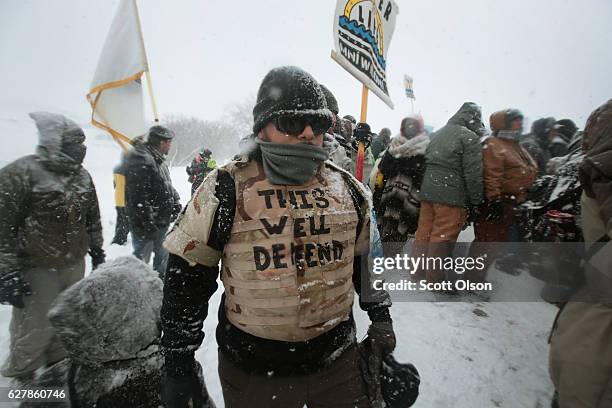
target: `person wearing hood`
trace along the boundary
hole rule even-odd
[[[132,236],[133,255],[148,264],[152,253],[154,254],[153,267],[163,279],[168,253],[163,247],[163,241],[170,224],[178,215],[182,209],[178,192],[174,189],[168,168],[165,162],[165,156],[169,153],[174,135],[172,130],[159,125],[155,125],[149,129],[147,141],[131,150],[126,159],[126,211]]]
[[[311,75],[296,66],[271,69],[262,81],[254,108],[253,151],[217,169],[205,179],[167,237],[164,245],[171,252],[166,275],[161,313],[166,374],[162,394],[166,407],[185,407],[202,399],[194,367],[194,354],[204,339],[202,329],[210,298],[217,288],[220,260],[224,291],[219,309],[216,334],[219,353],[219,373],[226,408],[252,406],[256,400],[268,407],[328,406],[351,407],[370,407],[361,371],[352,309],[355,291],[363,296],[361,278],[369,276],[362,263],[369,254],[370,210],[365,190],[352,176],[327,160],[328,154],[322,146],[324,135],[332,125],[332,116],[319,85]],[[360,299],[360,305],[368,314],[372,323],[367,333],[374,351],[371,357],[378,359],[395,349],[395,337],[389,311],[390,301],[387,292],[378,291]]]
[[[576,124],[570,119],[561,119],[556,122],[553,128],[549,150],[551,157],[550,159],[564,156],[568,154],[569,145],[578,131]]]
[[[330,160],[343,169],[350,172],[352,171],[352,162],[350,158],[347,154],[346,146],[348,145],[345,139],[340,133],[344,121],[338,117],[339,110],[337,100],[328,88],[324,84],[319,84],[321,89],[323,92],[328,108],[332,113],[332,125],[328,131],[324,135],[323,147],[327,152]]]
[[[374,171],[377,181],[372,189],[374,206],[376,210],[378,225],[383,242],[405,243],[417,230],[420,205],[420,196],[419,192],[425,171],[425,152],[430,140],[424,129],[424,123],[421,116],[411,116],[403,119],[401,123],[400,134],[391,139],[390,143]]]
[[[547,164],[551,157],[550,150],[550,142],[553,136],[553,129],[556,122],[555,117],[548,117],[539,119],[533,122],[531,128],[531,133],[522,139],[520,143],[527,151],[537,163],[539,176],[546,174]]]
[[[15,378],[22,383],[32,380],[38,368],[51,365],[65,358],[66,354],[47,317],[47,313],[58,294],[82,278],[85,272],[85,256],[89,251],[94,269],[105,260],[98,199],[92,178],[82,165],[86,152],[84,132],[75,122],[61,115],[45,112],[36,112],[29,115],[34,121],[38,130],[39,142],[35,154],[20,158],[0,170],[0,303],[13,305],[10,333],[9,354],[1,370],[2,376]]]
[[[476,282],[483,282],[486,278],[487,271],[500,249],[500,243],[507,241],[509,231],[514,222],[518,206],[526,200],[527,194],[537,175],[537,164],[527,151],[519,143],[522,137],[523,121],[523,114],[514,108],[493,113],[490,118],[490,127],[493,135],[485,139],[483,149],[483,164],[485,203],[479,207],[474,225],[475,238],[470,248],[470,256],[476,258],[486,253],[485,267],[480,270],[474,269],[466,272],[466,278]]]
[[[391,140],[391,131],[387,128],[382,128],[380,133],[376,135],[372,138],[371,149],[371,153],[375,162],[379,157],[384,151],[388,147]]]
[[[604,408],[612,406],[612,246],[610,239],[612,232],[612,98],[589,115],[584,131],[582,149],[586,154],[579,171],[583,190],[581,200],[581,217],[586,250],[584,270],[587,284],[575,294],[573,298],[562,307],[555,322],[550,340],[549,373],[558,395],[557,406],[561,408],[580,407]],[[602,292],[598,300],[583,301],[592,289]]]
[[[451,254],[459,234],[466,223],[470,210],[481,204],[483,197],[483,183],[482,150],[479,138],[484,128],[481,118],[481,108],[473,102],[466,102],[444,127],[433,133],[425,154],[426,167],[421,189],[421,205],[413,252],[414,256],[446,257]],[[446,274],[445,270],[427,270],[427,280],[431,282],[443,281]]]

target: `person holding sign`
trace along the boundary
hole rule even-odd
[[[219,351],[219,372],[226,407],[266,406],[273,407],[331,406],[338,407],[370,407],[362,376],[352,308],[355,290],[360,296],[360,307],[368,313],[371,323],[367,334],[373,349],[380,359],[395,349],[395,337],[389,311],[390,301],[387,292],[361,293],[362,260],[366,260],[369,252],[370,210],[364,191],[353,177],[330,162],[322,146],[324,134],[332,125],[332,116],[319,85],[311,75],[297,67],[280,67],[270,71],[261,84],[254,109],[253,148],[249,153],[211,172],[197,190],[164,243],[170,254],[165,280],[163,305],[161,310],[166,378],[161,392],[167,407],[204,406],[205,397],[197,379],[194,356],[204,337],[202,326],[207,315],[209,300],[217,288],[220,261],[224,288],[216,334]]]

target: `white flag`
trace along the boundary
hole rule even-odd
[[[395,27],[396,17],[399,11],[396,3],[392,0],[338,0],[334,16],[334,35],[335,51],[332,51],[332,58],[393,109],[393,104],[389,96],[386,73],[387,55]]]
[[[107,131],[121,144],[146,133],[143,97],[141,77],[148,67],[135,0],[121,0],[105,42],[87,98],[92,107],[92,124]]]

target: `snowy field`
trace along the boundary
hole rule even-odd
[[[547,339],[556,309],[544,303],[460,303],[398,302],[391,309],[398,340],[395,356],[400,361],[414,363],[422,377],[420,396],[415,407],[455,408],[521,407],[532,408],[549,406],[552,389],[547,370],[548,348]],[[114,232],[115,211],[113,202],[112,169],[119,160],[120,150],[110,139],[94,129],[88,127],[88,152],[85,163],[95,182],[100,203],[107,259],[130,254],[131,244],[121,247],[109,244]],[[0,167],[22,155],[33,152],[36,141],[35,128],[27,116],[10,117],[2,111],[0,115]],[[217,373],[217,349],[214,336],[216,313],[221,294],[219,290],[213,297],[208,318],[205,323],[206,338],[196,356],[203,366],[209,391],[218,407],[222,407],[222,395]],[[11,307],[0,305],[0,359],[4,359],[8,350],[8,329]],[[185,204],[190,192],[184,168],[172,168],[172,179]],[[356,307],[355,311],[360,339],[364,336],[368,322],[367,316]],[[0,377],[0,386],[8,385],[8,380]],[[83,124],[88,118],[75,118]],[[460,238],[471,239],[469,232]]]

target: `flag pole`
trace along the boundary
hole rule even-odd
[[[143,33],[138,9],[137,0],[133,0],[138,24],[138,28],[140,36],[142,47],[145,55],[146,63],[147,68],[145,72],[146,80],[149,93],[155,122],[159,122],[159,116],[156,101],[154,95],[151,77],[149,64],[145,46]]]
[[[356,177],[359,181],[363,181],[363,171],[365,152],[365,145],[363,141],[359,142],[358,149],[357,164],[356,173]],[[360,123],[366,123],[367,118],[368,90],[367,86],[363,83],[362,88],[361,108],[360,117]]]

